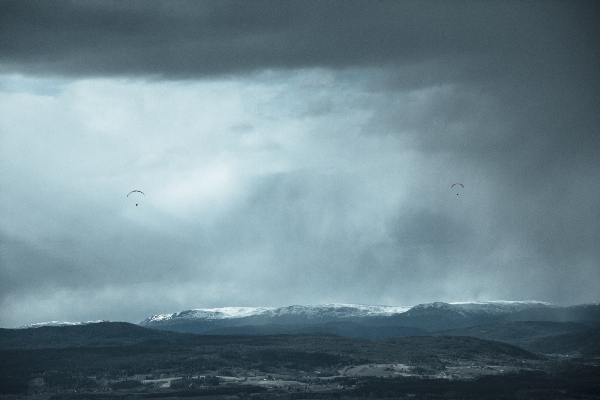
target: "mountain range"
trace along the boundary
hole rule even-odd
[[[199,335],[215,337],[237,335],[303,335],[326,334],[349,338],[378,339],[410,337],[469,337],[508,344],[538,353],[559,353],[592,356],[600,355],[600,304],[585,304],[570,306],[558,306],[536,301],[491,301],[472,303],[437,303],[422,304],[412,307],[399,307],[339,304],[269,308],[234,307],[190,310],[175,313],[150,316],[137,325],[121,322],[98,321],[75,323],[50,322],[31,325],[26,329],[1,329],[0,348],[33,348],[81,346],[105,346],[134,343],[147,340],[166,340]]]
[[[389,397],[398,399],[410,392],[431,393],[433,385],[446,385],[437,390],[454,398],[489,398],[479,394],[497,394],[502,388],[507,396],[519,392],[519,398],[592,398],[593,393],[600,394],[597,383],[600,370],[600,303],[562,307],[540,302],[435,303],[406,307],[364,306],[351,304],[288,307],[197,309],[148,317],[138,325],[125,322],[39,323],[26,329],[0,329],[0,395],[29,395],[27,398],[247,398],[249,393],[278,390],[289,398],[288,393],[311,392],[311,399],[341,398],[342,394],[360,394],[351,398]],[[377,388],[386,387],[387,395],[371,396]],[[389,392],[390,384],[404,391]],[[321,397],[312,397],[319,390],[324,390]]]
[[[260,308],[236,307],[188,310],[176,313],[150,316],[141,322],[140,326],[169,331],[209,334],[262,334],[321,333],[331,333],[351,337],[390,337],[423,335],[446,331],[464,329],[481,325],[502,324],[521,322],[544,321],[550,324],[555,323],[555,328],[544,328],[559,332],[571,331],[576,328],[595,327],[600,325],[600,304],[587,304],[564,307],[536,301],[489,301],[465,303],[446,303],[438,302],[408,307],[375,306],[348,304],[336,304],[305,306],[298,305],[279,308]]]
[[[513,323],[513,327],[519,326],[518,322],[549,322],[538,326],[547,328],[554,323],[563,323],[558,331],[569,331],[579,328],[600,326],[600,304],[596,303],[567,306],[558,306],[538,301],[499,301],[445,303],[441,302],[421,304],[411,307],[348,304],[296,305],[278,308],[258,307],[232,307],[193,309],[174,313],[149,316],[138,324],[143,327],[177,332],[211,334],[279,334],[320,332],[360,337],[390,337],[463,330],[467,332],[468,328],[484,325]],[[28,325],[21,328],[37,328],[47,326],[67,326],[93,324],[106,320],[82,322],[45,322]]]

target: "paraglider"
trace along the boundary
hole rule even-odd
[[[145,196],[145,195],[142,191],[138,190],[134,190],[130,192],[127,194],[127,198],[128,197],[133,193],[137,192],[140,193]],[[136,206],[138,206],[138,203],[136,203]]]
[[[451,188],[452,188],[456,185],[460,185],[463,189],[464,187],[465,186],[461,183],[456,183],[452,184]],[[457,194],[458,196],[458,193]]]

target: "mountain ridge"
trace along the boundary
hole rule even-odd
[[[155,322],[176,319],[192,319],[196,318],[213,319],[229,319],[262,316],[269,317],[282,317],[288,315],[303,315],[309,318],[321,318],[325,315],[348,317],[358,317],[370,315],[391,315],[407,311],[410,307],[392,306],[376,306],[357,304],[331,303],[333,304],[313,305],[295,305],[277,308],[263,307],[229,307],[185,310],[177,313],[152,315],[139,323],[143,326]]]
[[[499,323],[509,319],[520,320],[537,314],[544,314],[553,315],[546,310],[563,309],[542,301],[513,301],[499,300],[497,301],[449,303],[439,302],[419,304],[412,307],[386,306],[376,306],[352,304],[297,305],[278,308],[232,308],[198,309],[182,311],[178,313],[153,315],[143,320],[139,326],[182,332],[199,333],[211,331],[224,332],[245,332],[237,328],[231,331],[230,327],[265,325],[276,327],[284,325],[320,325],[332,322],[351,322],[361,325],[363,330],[373,327],[399,326],[433,332],[438,331],[464,328],[477,325]],[[529,312],[525,317],[519,317],[518,313]],[[562,315],[561,320],[569,320],[569,315]],[[600,321],[600,313],[591,319]],[[280,327],[276,331],[283,332],[288,330]],[[329,332],[331,327],[319,326]],[[248,332],[258,330],[247,328]]]
[[[472,312],[482,310],[486,308],[501,313],[506,309],[522,309],[533,306],[552,306],[548,303],[539,301],[513,301],[497,300],[499,301],[446,303],[442,302],[426,303],[419,304],[412,307],[354,304],[339,303],[310,305],[294,305],[276,308],[264,307],[229,307],[185,310],[177,313],[153,315],[140,322],[141,326],[152,322],[163,321],[180,318],[185,319],[201,318],[210,319],[230,319],[264,315],[274,317],[279,317],[285,315],[303,315],[315,318],[320,318],[324,315],[345,314],[341,317],[389,316],[404,313],[413,310],[435,308],[449,307],[467,312]]]
[[[340,331],[352,336],[347,324],[334,327],[334,323],[354,323],[356,328],[364,332],[371,331],[376,327],[392,332],[396,327],[409,328],[416,332],[436,332],[463,329],[475,326],[524,321],[576,322],[591,326],[600,326],[600,303],[591,303],[568,306],[559,306],[540,301],[529,300],[521,301],[496,300],[479,302],[437,302],[420,304],[410,307],[337,303],[317,305],[295,305],[277,308],[271,307],[232,307],[192,309],[168,314],[158,314],[147,317],[137,325],[154,329],[188,333],[219,332],[245,332],[241,327],[260,326],[268,326],[272,328],[252,329],[246,331],[293,332],[320,329],[324,332]],[[98,323],[104,321],[70,322],[51,321],[24,326],[20,328],[38,328],[48,326],[72,326]],[[295,329],[283,328],[296,325]]]

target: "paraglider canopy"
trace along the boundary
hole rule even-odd
[[[460,185],[463,189],[464,187],[465,186],[461,183],[456,183],[452,184],[451,188],[452,188],[456,185]],[[458,193],[457,194],[458,196]]]
[[[146,195],[141,191],[139,190],[134,190],[130,192],[127,194],[127,198],[128,196],[129,198],[132,193],[136,193],[132,196],[132,198],[135,198],[135,196],[140,196],[137,193],[139,193],[144,196]],[[136,203],[136,206],[138,206],[138,203]]]

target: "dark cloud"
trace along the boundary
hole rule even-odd
[[[106,1],[70,2],[2,1],[0,59],[5,70],[43,74],[88,75],[153,75],[177,78],[243,72],[268,68],[335,67],[386,65],[416,65],[436,60],[445,67],[436,73],[440,77],[452,75],[474,80],[478,76],[522,74],[524,69],[530,71],[531,77],[542,76],[573,67],[588,69],[597,65],[598,55],[588,50],[597,47],[597,29],[594,25],[597,8],[592,2],[499,2],[385,1],[377,2],[315,1],[301,2],[255,1],[251,2],[229,1],[124,2]],[[436,74],[419,74],[419,79],[432,79]]]
[[[543,87],[508,88],[449,86],[411,94],[401,91],[385,95],[384,104],[365,131],[370,134],[391,135],[400,139],[408,146],[432,157],[449,157],[458,177],[466,171],[478,171],[477,178],[491,198],[480,199],[486,210],[478,214],[474,206],[472,215],[459,215],[473,225],[472,232],[487,224],[488,228],[477,233],[482,238],[474,238],[464,229],[457,237],[468,241],[455,244],[454,250],[465,255],[465,260],[487,265],[491,275],[504,271],[495,279],[514,289],[512,277],[521,275],[523,281],[530,281],[540,292],[553,293],[551,301],[570,302],[582,281],[572,279],[580,273],[589,276],[600,255],[592,242],[600,235],[600,205],[591,199],[600,197],[600,193],[591,176],[600,176],[600,163],[595,155],[600,151],[599,116],[588,107],[595,102],[590,87],[578,86],[567,76],[564,82],[550,82]],[[404,240],[439,241],[428,253],[444,250],[443,241],[448,240],[451,224],[442,222],[449,217],[439,204],[429,203],[430,210],[418,218],[409,214],[398,220],[411,227],[401,234]],[[465,197],[473,196],[481,187],[473,191],[478,182],[461,178],[467,189]],[[514,240],[518,245],[501,250],[503,245]],[[493,254],[510,253],[504,261]],[[397,226],[393,232],[397,236],[399,232]],[[563,284],[557,284],[559,275]]]

